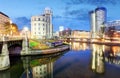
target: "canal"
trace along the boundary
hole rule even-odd
[[[71,50],[66,51],[59,53],[50,55],[32,56],[18,57],[20,56],[11,56],[10,59],[11,66],[8,70],[2,71],[0,71],[0,78],[120,78],[120,46],[110,46],[93,44],[89,44],[76,42],[72,42],[71,44],[70,42],[71,48]]]

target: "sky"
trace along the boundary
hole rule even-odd
[[[30,30],[30,20],[31,16],[37,15],[41,15],[46,7],[50,7],[53,12],[53,27],[54,31],[58,31],[59,30],[59,26],[64,26],[65,30],[67,28],[69,28],[73,30],[84,30],[88,31],[90,30],[89,13],[91,10],[95,10],[95,8],[99,6],[100,7],[105,7],[107,10],[107,21],[120,20],[120,0],[0,0],[0,11],[4,13],[9,16],[12,21],[12,22],[17,24],[19,29],[21,29],[25,26],[29,27]]]

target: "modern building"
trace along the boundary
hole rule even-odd
[[[102,34],[103,36],[104,31],[104,27],[105,25],[104,24],[106,23],[106,19],[107,15],[106,17],[107,12],[106,8],[102,7],[97,7],[96,9],[90,12],[90,18],[91,30],[91,34],[92,36],[90,37],[95,38],[100,38],[101,36]]]
[[[95,38],[96,36],[95,32],[96,33],[97,32],[96,29],[97,31],[96,26],[96,20],[95,11],[91,11],[90,14],[90,20],[91,32],[91,38]]]
[[[1,36],[4,35],[10,34],[10,21],[11,21],[9,17],[5,14],[1,12],[0,13],[0,34]]]
[[[43,39],[49,39],[53,37],[53,31],[52,18],[52,12],[50,8],[45,8],[44,13],[41,15],[32,16],[31,19],[31,34],[32,38]]]
[[[105,33],[106,31],[105,35],[108,37],[110,37],[119,38],[120,40],[120,20],[116,20],[112,21],[108,21],[106,24],[106,26]]]
[[[98,31],[98,33],[101,33],[101,26],[103,26],[106,22],[106,16],[107,12],[106,8],[102,7],[99,7],[95,9],[96,19],[96,31]]]

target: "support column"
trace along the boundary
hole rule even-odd
[[[25,55],[29,54],[29,42],[27,36],[24,40],[23,38],[22,47],[21,55]]]
[[[4,37],[3,36],[3,41],[2,52],[0,56],[0,70],[4,70],[9,68],[10,66],[9,51],[8,50],[6,38]]]

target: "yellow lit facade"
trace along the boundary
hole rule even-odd
[[[9,35],[10,33],[10,18],[6,15],[4,13],[0,12],[0,33],[1,37],[3,35]]]
[[[74,38],[90,38],[90,33],[87,31],[83,31],[76,30],[72,31],[71,37]]]

